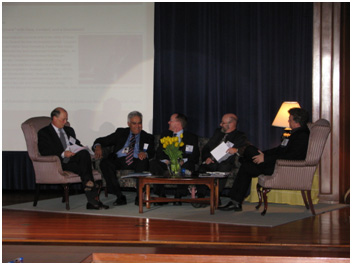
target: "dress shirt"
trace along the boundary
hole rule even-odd
[[[129,136],[123,148],[121,148],[117,153],[118,158],[123,157],[127,155],[127,153],[123,153],[123,150],[130,145],[130,140],[132,136],[132,132],[130,132]],[[139,148],[140,134],[136,134],[138,135],[135,135],[135,139],[134,154],[134,158],[138,158],[139,150]]]

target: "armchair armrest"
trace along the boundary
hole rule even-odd
[[[276,161],[276,165],[279,166],[285,166],[296,167],[300,167],[307,166],[307,164],[305,160],[284,160],[280,159]]]
[[[32,160],[34,161],[39,162],[60,162],[60,160],[57,156],[51,155],[53,156],[42,156],[38,155],[40,156],[34,157],[36,158]]]

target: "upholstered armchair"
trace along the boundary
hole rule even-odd
[[[38,201],[40,188],[40,184],[59,184],[63,185],[64,191],[64,200],[66,203],[66,209],[69,210],[69,185],[73,183],[81,183],[81,178],[76,174],[72,172],[68,171],[63,171],[60,160],[57,156],[41,156],[38,149],[38,139],[37,134],[40,129],[48,125],[51,121],[50,117],[34,117],[29,119],[22,123],[21,127],[23,131],[26,142],[28,153],[33,165],[35,173],[36,190],[34,199],[33,206],[36,206]],[[101,176],[99,172],[93,169],[94,180],[101,180]],[[69,126],[69,123],[66,124]]]
[[[257,191],[259,199],[259,203],[256,207],[258,210],[262,203],[262,199],[264,199],[264,210],[260,215],[265,215],[268,207],[267,198],[267,194],[272,189],[295,190],[300,190],[305,204],[306,208],[311,210],[312,214],[315,215],[315,212],[311,197],[311,191],[314,174],[320,161],[326,142],[330,132],[330,124],[326,119],[321,119],[309,125],[310,133],[307,154],[305,160],[277,160],[273,174],[271,176],[265,175],[260,175],[258,178]]]

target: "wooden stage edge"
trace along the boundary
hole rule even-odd
[[[25,263],[36,262],[140,262],[215,262],[219,263],[238,262],[262,263],[266,262],[297,263],[350,263],[350,211],[349,207],[271,228],[265,227],[256,227],[177,221],[156,220],[150,219],[95,216],[88,216],[75,214],[6,210],[2,211],[3,222],[2,231],[2,262],[8,262],[22,256]]]

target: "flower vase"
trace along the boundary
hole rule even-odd
[[[170,176],[173,178],[180,177],[181,167],[178,161],[179,160],[171,160],[170,163],[169,172],[170,170]]]

